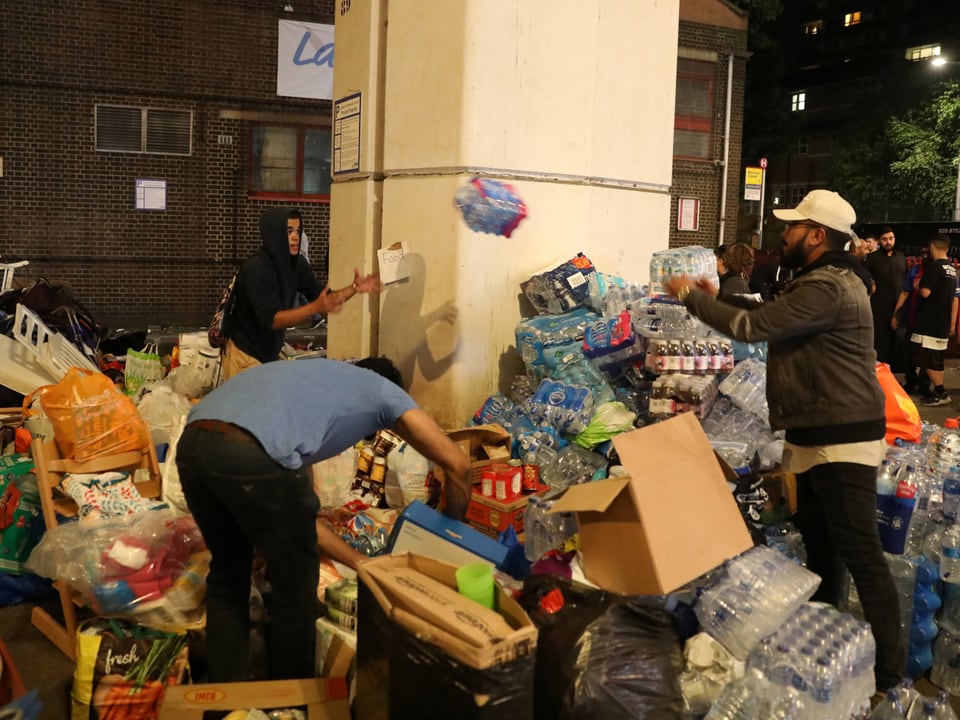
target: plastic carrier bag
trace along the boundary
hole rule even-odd
[[[53,427],[56,443],[63,457],[85,462],[95,457],[142,449],[149,443],[149,433],[132,400],[119,391],[111,380],[104,374],[78,368],[70,368],[59,383],[39,388],[24,399],[23,407],[26,415],[31,413],[30,406],[34,396],[38,397],[42,409]]]
[[[561,577],[550,575],[532,575],[525,580],[520,602],[539,629],[536,666],[534,717],[538,720],[585,720],[599,718],[606,720],[674,720],[682,715],[683,704],[679,680],[683,667],[682,648],[677,618],[665,609],[665,598],[649,596],[626,597],[586,587]]]
[[[183,679],[187,666],[188,649],[186,633],[172,633],[149,629],[118,620],[97,619],[83,624],[77,631],[77,661],[71,693],[71,720],[86,720],[96,718],[157,718],[166,686],[177,684]]]
[[[921,429],[922,421],[916,405],[894,376],[888,364],[878,362],[875,367],[877,377],[885,398],[886,440],[888,444],[893,445],[898,437],[913,444],[919,442],[921,438]]]
[[[124,388],[127,395],[135,396],[142,387],[149,385],[162,379],[164,375],[164,368],[156,344],[147,344],[141,351],[127,350],[124,374]]]

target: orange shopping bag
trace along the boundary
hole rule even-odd
[[[64,457],[84,462],[98,456],[115,454],[145,447],[150,440],[149,432],[132,400],[120,391],[105,374],[75,367],[69,369],[60,383],[40,387],[23,401],[26,415],[34,396],[38,396],[42,410],[51,422],[58,448]]]
[[[877,362],[875,367],[877,377],[885,397],[886,439],[888,444],[893,445],[898,437],[913,444],[919,442],[921,438],[921,429],[922,421],[916,405],[893,375],[888,364]]]

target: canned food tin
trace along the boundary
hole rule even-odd
[[[528,462],[523,465],[523,470],[522,491],[526,493],[537,492],[540,480],[540,469],[539,465],[533,462]]]
[[[372,482],[383,483],[385,478],[386,468],[386,458],[378,456],[373,459],[373,464],[370,473],[370,478]]]
[[[510,472],[501,472],[496,475],[494,483],[494,495],[497,500],[506,500],[509,492],[509,486],[512,476]]]
[[[494,485],[497,472],[491,467],[487,467],[482,470],[481,475],[481,494],[485,497],[494,497]]]
[[[523,473],[521,460],[517,459],[511,459],[508,464],[511,475],[510,483],[508,492],[513,496],[520,495],[522,491],[522,481]]]
[[[373,463],[374,455],[373,451],[368,447],[364,447],[361,451],[358,457],[358,464],[357,469],[360,474],[368,475],[371,471]]]

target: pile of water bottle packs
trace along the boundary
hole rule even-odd
[[[778,718],[797,720],[845,720],[867,711],[875,686],[873,671],[875,644],[868,625],[830,607],[807,602],[819,585],[820,579],[778,551],[760,545],[729,561],[710,585],[700,590],[694,608],[702,629],[723,645],[736,658],[746,661],[747,676],[726,686],[706,715],[707,720],[735,720]]]
[[[890,449],[878,472],[877,487],[877,513],[878,529],[899,593],[901,624],[908,650],[907,671],[911,677],[919,677],[929,670],[931,682],[952,693],[960,695],[960,526],[957,521],[960,504],[960,435],[956,419],[948,419],[943,427],[925,426],[921,443],[916,445],[899,444]]]

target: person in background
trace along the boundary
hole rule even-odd
[[[863,259],[865,260],[867,256],[877,251],[878,247],[878,243],[876,235],[872,232],[866,232],[861,237],[863,245]]]
[[[904,255],[895,249],[895,234],[890,227],[882,227],[879,234],[880,249],[868,255],[864,264],[871,275],[875,284],[875,290],[870,299],[874,322],[874,344],[878,361],[889,364],[893,372],[902,372],[900,360],[897,356],[897,339],[891,323],[897,299],[901,291],[906,273],[906,261]]]
[[[928,377],[922,370],[919,355],[910,341],[917,318],[917,312],[920,302],[920,284],[929,256],[929,244],[921,249],[921,261],[909,268],[905,276],[904,284],[896,303],[890,327],[901,337],[906,339],[907,355],[905,363],[903,387],[908,394],[919,394],[926,397],[932,393]]]
[[[869,295],[872,295],[875,290],[875,286],[871,274],[862,264],[866,256],[866,247],[864,242],[854,233],[851,238],[845,249],[854,257],[859,261],[851,267],[863,281]]]
[[[224,333],[227,338],[221,371],[221,383],[253,366],[277,360],[284,341],[285,329],[309,320],[316,315],[334,312],[357,293],[378,292],[382,287],[376,274],[361,276],[355,268],[353,284],[334,291],[320,286],[308,262],[300,254],[300,240],[303,229],[300,211],[287,208],[277,208],[264,211],[260,220],[262,244],[259,252],[244,263],[236,279],[232,309],[224,323]],[[305,302],[297,304],[298,293],[302,295]]]
[[[401,387],[398,369],[386,359],[366,359],[357,365],[325,359],[305,359],[254,366],[213,391],[191,410],[177,449],[177,464],[184,495],[212,556],[206,589],[208,675],[211,682],[247,681],[250,648],[249,601],[251,577],[255,549],[266,561],[270,592],[266,658],[269,679],[310,678],[314,673],[314,640],[320,553],[354,566],[359,555],[325,525],[316,521],[319,504],[307,466],[335,455],[380,429],[389,428],[444,471],[445,514],[462,521],[471,494],[470,467],[466,455]]]
[[[754,265],[754,251],[750,246],[744,243],[735,243],[728,248],[721,259],[726,270],[719,278],[719,291],[721,299],[736,295],[751,295],[749,281]]]
[[[749,286],[751,292],[759,296],[763,302],[767,302],[776,298],[788,284],[792,276],[792,272],[783,266],[779,258],[774,262],[770,262],[756,267],[750,277]]]
[[[716,260],[716,265],[718,277],[721,277],[725,275],[727,271],[724,261],[724,256],[727,249],[727,245],[719,245],[713,249]]]
[[[878,689],[892,688],[901,678],[905,661],[905,643],[900,631],[898,591],[883,553],[876,522],[876,472],[886,452],[884,396],[876,376],[872,321],[867,293],[851,266],[858,261],[843,250],[856,219],[854,209],[837,193],[820,189],[808,193],[795,209],[774,210],[775,217],[784,221],[782,263],[796,274],[777,299],[746,310],[716,299],[717,289],[706,279],[675,277],[668,280],[665,288],[702,321],[740,342],[769,342],[766,389],[771,428],[786,431],[782,465],[797,474],[799,527],[807,550],[809,569],[822,578],[813,600],[839,605],[844,593],[844,567],[850,571],[876,642],[875,672]]]
[[[921,366],[933,388],[922,400],[924,405],[933,406],[950,405],[951,399],[944,387],[944,355],[951,337],[956,333],[957,309],[957,271],[948,257],[950,239],[945,235],[937,235],[928,245],[930,258],[918,283],[919,301],[915,326],[910,337],[913,353],[913,362]]]

